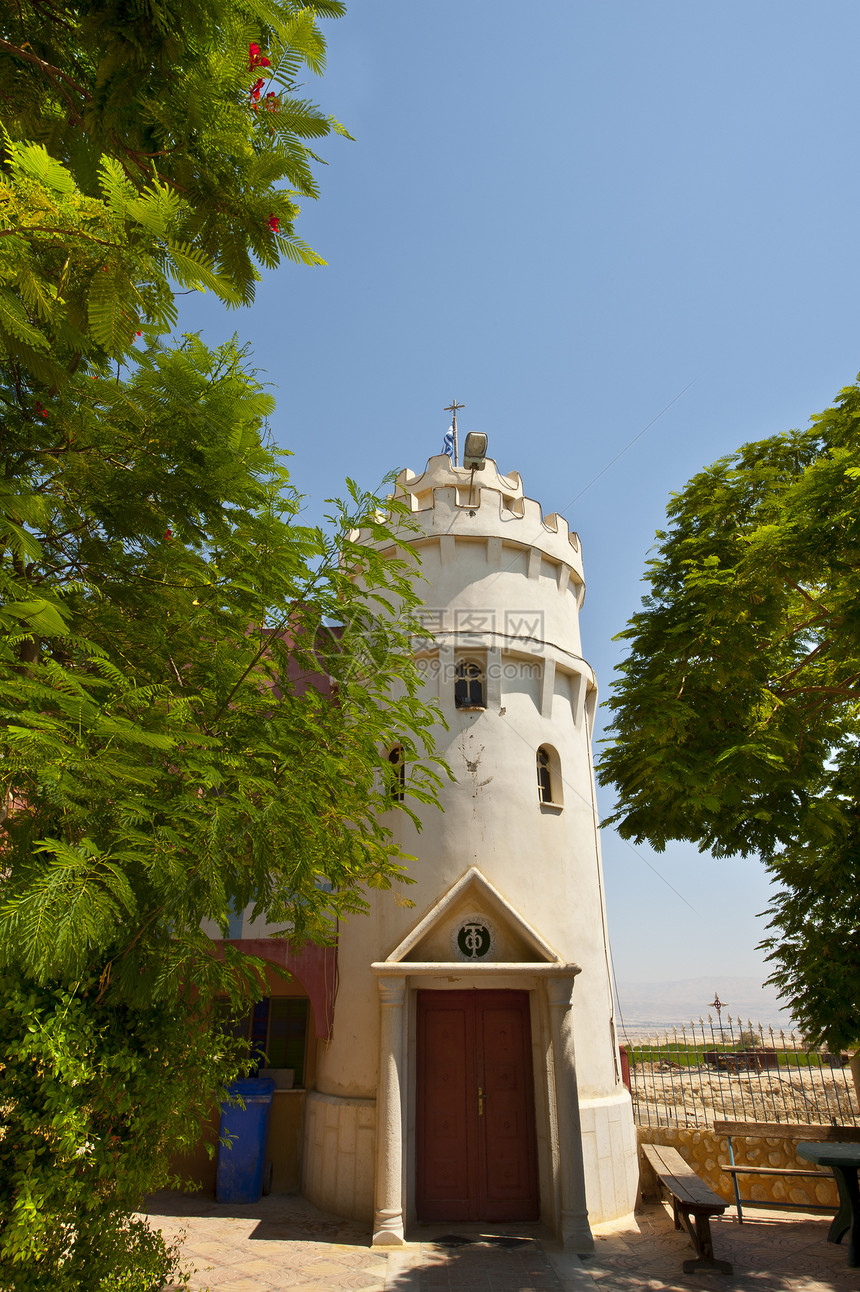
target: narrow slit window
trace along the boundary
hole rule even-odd
[[[396,744],[388,755],[388,760],[391,767],[390,788],[389,792],[392,802],[403,802],[405,798],[405,758],[402,746]]]
[[[467,661],[462,661],[457,665],[455,685],[455,707],[460,708],[485,708],[483,671],[478,663]]]
[[[547,749],[540,747],[537,752],[537,776],[540,803],[553,803],[551,762],[550,755]]]

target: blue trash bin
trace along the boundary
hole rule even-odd
[[[216,1182],[216,1198],[217,1202],[254,1203],[260,1199],[266,1154],[269,1119],[275,1082],[269,1078],[249,1079],[235,1081],[228,1089],[230,1095],[240,1095],[245,1105],[221,1103],[220,1135],[233,1141],[230,1149],[219,1143]]]

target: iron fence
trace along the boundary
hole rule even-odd
[[[714,1022],[711,1017],[667,1030],[661,1037],[625,1041],[635,1122],[642,1126],[710,1127],[715,1119],[809,1124],[860,1125],[860,1112],[848,1064],[849,1056],[806,1047],[796,1034],[730,1018]]]

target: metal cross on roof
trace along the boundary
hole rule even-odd
[[[466,406],[458,403],[452,399],[452,404],[445,407],[444,411],[448,411],[452,412],[452,427],[454,443],[454,466],[459,465],[459,457],[457,427],[457,410]]]

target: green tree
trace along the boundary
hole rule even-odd
[[[617,807],[611,819],[623,836],[662,849],[669,839],[689,839],[717,856],[759,854],[779,886],[769,913],[773,932],[766,945],[776,968],[773,976],[811,1040],[826,1040],[834,1049],[860,1040],[860,954],[853,898],[857,885],[858,746],[860,687],[860,386],[843,389],[835,406],[812,420],[812,428],[751,443],[693,478],[668,506],[671,528],[658,533],[657,554],[649,563],[650,594],[620,637],[629,644],[610,701],[612,742],[600,760],[600,783],[617,787]]]
[[[5,974],[0,979],[0,1024],[3,1040],[4,1135],[0,1140],[0,1193],[4,1218],[0,1287],[21,1289],[121,1287],[150,1292],[180,1277],[178,1253],[133,1213],[151,1181],[153,1146],[164,1155],[195,1142],[200,1118],[208,1112],[208,1093],[222,1081],[226,1060],[214,1061],[205,1026],[190,1001],[180,1011],[164,1003],[141,1008],[91,1008],[98,979],[78,984],[76,990],[39,986]]]
[[[272,404],[232,343],[213,352],[191,337],[179,349],[150,348],[125,380],[71,376],[45,424],[21,419],[17,477],[7,486],[0,619],[0,707],[5,805],[0,961],[7,1024],[0,1028],[0,1061],[5,1066],[0,1139],[10,1169],[0,1172],[0,1283],[20,1289],[79,1286],[80,1263],[135,1270],[152,1257],[152,1239],[128,1218],[128,1209],[169,1178],[166,1149],[192,1140],[207,1105],[238,1068],[210,1012],[215,995],[246,1002],[261,990],[252,968],[236,954],[217,960],[199,922],[210,918],[226,933],[231,912],[249,906],[296,939],[332,940],[338,921],[365,909],[364,889],[403,879],[402,858],[381,820],[390,807],[385,750],[397,740],[408,751],[410,794],[426,802],[435,790],[429,742],[435,717],[420,701],[403,625],[377,623],[380,602],[415,599],[409,567],[349,537],[360,525],[385,538],[375,499],[357,494],[328,532],[297,525],[298,500],[262,428]],[[113,1103],[117,1075],[127,1077],[125,1103]],[[320,676],[331,681],[335,698],[306,684]]]
[[[178,0],[132,7],[112,0],[25,0],[7,9],[0,46],[0,99],[7,144],[0,156],[6,175],[0,308],[0,338],[17,360],[54,383],[84,354],[124,355],[140,325],[161,328],[176,321],[173,301],[162,275],[167,272],[179,283],[214,288],[232,303],[252,301],[260,266],[275,267],[283,256],[311,264],[323,263],[294,233],[299,198],[317,196],[312,143],[344,128],[297,92],[303,67],[317,74],[324,68],[325,44],[315,19],[342,14],[340,0],[202,0]]]
[[[325,46],[315,20],[342,12],[337,2],[189,0],[143,5],[24,2],[6,14],[0,48],[4,141],[0,157],[0,806],[3,860],[0,913],[0,1288],[158,1288],[175,1270],[175,1256],[129,1213],[167,1178],[166,1146],[189,1144],[209,1103],[241,1067],[242,1057],[218,1029],[213,1003],[220,996],[246,1001],[262,990],[254,964],[233,953],[218,960],[199,925],[210,918],[225,934],[231,913],[248,905],[293,938],[332,939],[338,920],[365,909],[364,889],[404,880],[403,861],[379,815],[390,803],[385,749],[397,740],[409,758],[408,796],[433,799],[432,712],[421,702],[403,619],[380,628],[378,615],[415,602],[412,567],[353,540],[360,526],[391,548],[377,499],[355,489],[322,529],[299,523],[300,500],[266,430],[273,403],[236,341],[211,349],[193,336],[170,346],[161,339],[176,320],[176,287],[213,290],[229,305],[250,302],[259,271],[284,257],[320,263],[294,232],[298,197],[316,195],[310,143],[340,128],[297,93],[300,68],[321,71]]]
[[[407,567],[349,538],[378,502],[357,494],[329,533],[296,524],[297,499],[276,454],[261,437],[261,422],[273,405],[231,343],[214,352],[192,337],[183,347],[144,354],[127,381],[72,378],[50,422],[68,408],[74,433],[47,426],[25,472],[22,460],[8,510],[22,509],[7,533],[1,623],[6,651],[0,693],[5,723],[6,857],[10,865],[0,931],[15,962],[29,972],[79,975],[121,935],[122,954],[110,963],[125,1000],[196,950],[205,964],[209,945],[197,926],[206,917],[226,927],[230,910],[253,902],[301,936],[328,936],[336,919],[362,908],[361,884],[389,882],[397,870],[389,833],[378,820],[385,798],[383,750],[403,733],[414,768],[411,790],[423,795],[433,788],[417,748],[435,718],[418,700],[404,627],[377,628],[378,598],[415,599]],[[338,702],[312,687],[291,686],[290,677],[330,678]],[[337,617],[343,626],[335,635],[322,626]],[[371,598],[357,589],[357,578],[375,590]],[[320,880],[335,886],[322,902]]]

